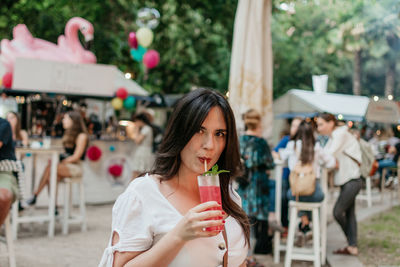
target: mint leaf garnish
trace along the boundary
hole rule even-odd
[[[227,170],[218,170],[218,166],[219,165],[215,164],[210,171],[204,172],[203,175],[219,175],[221,173],[229,173],[229,171]]]

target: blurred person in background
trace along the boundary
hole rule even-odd
[[[269,192],[269,175],[267,171],[274,168],[274,164],[270,149],[266,140],[261,135],[262,130],[261,125],[261,117],[260,113],[253,109],[249,109],[243,116],[245,127],[245,134],[239,137],[241,157],[244,163],[245,171],[245,178],[244,182],[239,182],[238,192],[242,199],[243,203],[243,208],[249,218],[252,225],[252,238],[255,238],[254,254],[268,254],[272,252],[272,243],[271,238],[268,234],[269,224],[270,215],[272,203],[270,203]],[[277,229],[272,230],[284,230],[276,220],[272,223]]]
[[[287,228],[288,226],[288,201],[286,192],[289,190],[289,178],[290,172],[289,168],[285,165],[282,172],[282,204],[281,215],[282,213],[281,221],[282,225]],[[296,117],[292,119],[290,124],[289,135],[283,136],[272,152],[273,158],[279,158],[279,149],[285,149],[289,141],[293,139],[297,132],[299,126],[303,119]],[[275,194],[272,194],[271,193],[276,191],[270,190],[271,199],[274,198],[275,200]],[[275,187],[275,181],[270,179],[270,183],[272,183],[272,186]]]
[[[82,160],[84,160],[88,143],[88,134],[82,117],[78,111],[69,111],[64,116],[62,121],[63,127],[65,130],[62,141],[65,152],[60,155],[60,161],[57,167],[57,182],[67,177],[81,177],[83,172],[82,164]],[[44,188],[45,186],[49,185],[50,177],[50,171],[51,163],[49,160],[49,163],[45,169],[38,187],[34,193],[33,197],[27,201],[27,205],[35,205],[38,196]]]
[[[14,169],[7,169],[10,165],[10,161],[16,161],[14,143],[12,137],[12,132],[10,124],[6,119],[0,118],[0,226],[2,225],[8,214],[12,203],[15,201],[18,195],[18,189],[17,180],[13,173]],[[3,162],[5,163],[3,166]]]
[[[362,186],[362,182],[360,168],[362,158],[360,146],[355,137],[349,131],[346,125],[339,126],[335,116],[329,113],[320,113],[317,119],[318,132],[323,135],[329,136],[328,142],[324,148],[324,153],[331,155],[336,158],[336,169],[334,177],[334,185],[340,187],[340,193],[333,210],[334,217],[341,227],[347,239],[348,245],[334,251],[335,254],[358,255],[357,238],[357,225],[355,209],[355,199]]]
[[[25,130],[21,129],[21,123],[19,115],[15,112],[11,111],[7,113],[7,119],[11,126],[12,132],[13,141],[15,142],[15,147],[22,147],[22,146],[26,147],[29,145],[29,141],[28,134]]]
[[[143,112],[133,116],[132,121],[134,121],[127,126],[127,136],[134,141],[136,145],[131,155],[130,163],[132,171],[132,179],[136,178],[140,174],[145,172],[151,170],[154,162],[153,145],[153,131],[149,117],[149,115]]]

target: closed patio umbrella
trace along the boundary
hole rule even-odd
[[[234,33],[230,68],[229,91],[229,102],[231,103],[239,128],[242,124],[241,115],[250,108],[257,109],[262,115],[263,137],[270,137],[272,130],[273,113],[272,112],[273,90],[272,86],[273,82],[273,71],[272,66],[273,62],[271,36],[270,22],[272,5],[271,0],[239,0],[235,18]]]

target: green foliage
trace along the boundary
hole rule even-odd
[[[312,89],[311,75],[325,73],[329,75],[328,91],[352,94],[352,81],[354,53],[361,51],[361,58],[362,70],[361,74],[362,94],[367,95],[383,95],[387,67],[400,61],[400,18],[400,2],[393,0],[354,0],[350,1],[338,0],[301,0],[285,1],[276,1],[273,17],[272,26],[274,54],[274,86],[275,96],[279,96],[291,88]],[[293,6],[291,11],[285,10],[281,8],[282,3]],[[400,93],[398,81],[396,81],[396,93]],[[400,73],[398,70],[396,78]]]
[[[208,172],[203,173],[203,175],[213,175],[211,176],[219,175],[221,173],[229,173],[229,171],[225,170],[218,170],[218,165],[216,164],[212,167],[211,171],[206,171]]]

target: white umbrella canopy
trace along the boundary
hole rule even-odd
[[[273,61],[271,35],[270,22],[272,6],[271,0],[239,0],[235,19],[233,43],[231,59],[229,87],[229,101],[233,109],[239,129],[243,126],[241,115],[249,109],[252,108],[260,112],[262,116],[263,136],[268,139],[272,133],[273,111],[272,112],[273,93]]]

